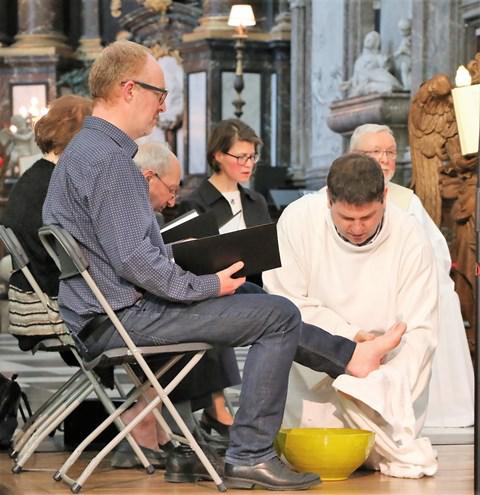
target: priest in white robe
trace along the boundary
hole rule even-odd
[[[267,292],[284,295],[299,306],[304,321],[317,325],[335,334],[361,341],[376,333],[382,333],[397,321],[406,321],[407,329],[400,346],[385,359],[383,365],[365,378],[355,378],[344,374],[334,379],[294,363],[291,373],[284,426],[345,426],[375,431],[376,437],[375,446],[367,464],[387,475],[412,478],[435,474],[437,467],[436,454],[427,438],[417,437],[423,425],[432,361],[436,344],[438,291],[437,272],[431,246],[418,223],[409,215],[387,202],[382,171],[375,160],[365,155],[349,154],[334,161],[328,176],[328,193],[321,192],[308,195],[287,206],[277,225],[282,267],[263,274],[264,284]]]
[[[411,189],[390,182],[395,172],[397,151],[396,141],[389,126],[374,124],[364,124],[354,130],[350,143],[350,151],[365,153],[377,160],[382,168],[389,192],[387,199],[411,215],[419,222],[432,245],[436,261],[439,281],[439,318],[438,343],[433,362],[425,424],[426,427],[462,427],[474,425],[474,374],[459,299],[450,275],[451,259],[447,243],[444,236],[428,214],[420,200]]]

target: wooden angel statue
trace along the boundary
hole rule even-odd
[[[453,238],[450,247],[454,267],[453,274],[456,290],[460,298],[463,317],[471,324],[467,334],[471,353],[475,344],[475,225],[474,221],[476,177],[475,170],[476,157],[462,157],[451,93],[452,86],[448,77],[444,74],[438,74],[421,85],[411,104],[408,126],[412,163],[412,184],[416,193],[433,220],[437,225],[450,233]]]

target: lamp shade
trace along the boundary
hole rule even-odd
[[[479,144],[480,118],[480,84],[471,85],[468,79],[464,82],[460,82],[460,76],[464,76],[464,70],[469,75],[465,68],[461,66],[457,72],[457,76],[456,81],[457,87],[452,89],[452,95],[462,155],[468,155],[478,152]]]
[[[232,5],[228,21],[229,26],[237,27],[242,26],[242,27],[253,26],[256,24],[255,17],[251,5],[247,4],[241,4],[237,5]]]

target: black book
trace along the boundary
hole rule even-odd
[[[237,261],[242,261],[246,264],[243,269],[236,273],[235,277],[249,276],[281,266],[277,235],[276,224],[270,223],[224,234],[188,241],[177,243],[172,246],[175,262],[184,269],[198,275],[213,274],[228,267]]]
[[[172,243],[190,238],[194,238],[196,239],[214,235],[219,233],[217,222],[213,210],[199,215],[195,210],[192,210],[164,225],[161,230],[163,241],[167,244]]]

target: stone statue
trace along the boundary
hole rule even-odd
[[[470,323],[467,334],[470,350],[473,354],[475,346],[475,264],[475,221],[476,157],[462,157],[451,93],[452,87],[449,78],[443,74],[438,74],[422,84],[412,101],[408,122],[409,136],[412,164],[413,187],[434,222],[452,235],[454,239],[450,246],[452,260],[454,265],[453,276],[457,293],[459,294],[463,318]]]
[[[347,92],[348,96],[352,97],[366,95],[374,93],[385,93],[389,94],[397,90],[402,90],[402,85],[389,71],[388,58],[380,52],[380,35],[376,31],[372,31],[365,35],[362,52],[354,64],[353,75],[351,79],[341,84],[341,89]]]
[[[26,118],[21,115],[14,115],[11,119],[11,126],[14,126],[14,129],[3,130],[0,140],[6,147],[6,163],[2,170],[2,175],[7,172],[15,174],[19,172],[20,162],[23,157],[29,157],[37,155],[40,151],[36,145],[33,130]]]
[[[411,91],[411,78],[412,62],[411,49],[412,51],[411,43],[411,21],[408,19],[401,19],[398,24],[399,29],[402,36],[401,41],[397,49],[394,53],[398,69],[399,69],[400,77],[404,90]]]

